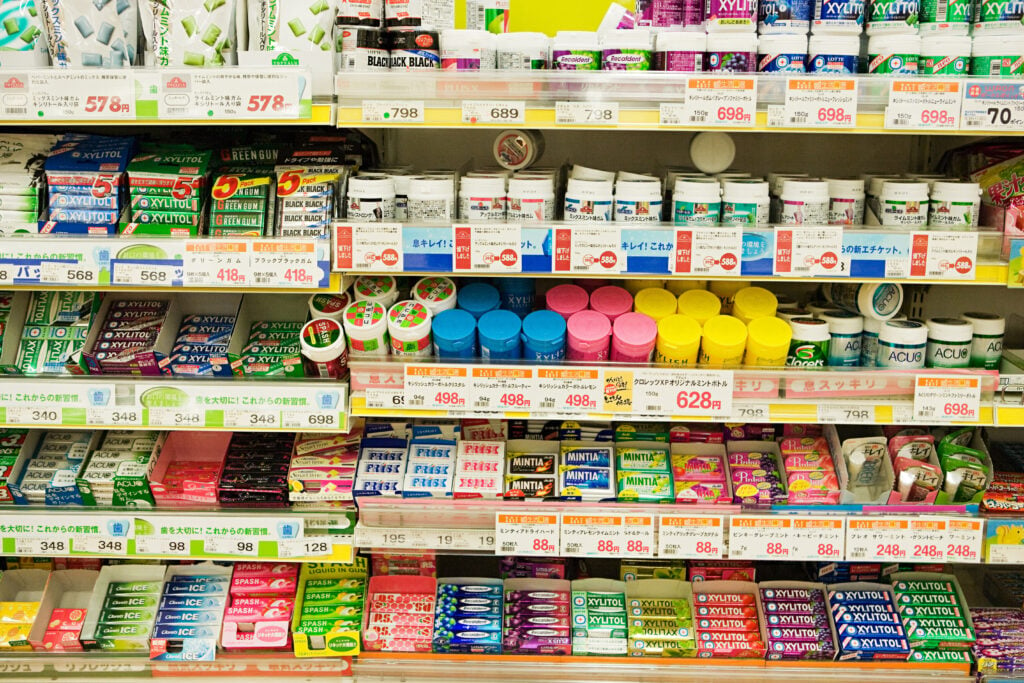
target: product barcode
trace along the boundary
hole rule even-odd
[[[490,402],[488,397],[477,397],[477,407],[484,408],[489,406]]]
[[[789,124],[802,124],[806,123],[808,119],[808,115],[803,113],[793,115],[789,119]]]
[[[541,409],[546,408],[550,409],[555,407],[555,400],[549,398],[543,400],[540,405]]]
[[[702,113],[695,113],[690,115],[689,122],[692,123],[702,123],[706,122],[707,118],[706,114]]]
[[[23,115],[27,114],[27,107],[6,107],[5,110],[5,114],[10,115]]]
[[[420,406],[424,405],[424,397],[420,396],[412,397],[407,403],[411,406]]]
[[[906,127],[911,125],[911,121],[908,119],[904,119],[896,117],[891,119],[890,120],[890,125],[894,127]]]
[[[946,0],[938,0],[936,12],[936,17],[941,18],[946,17],[947,13],[948,1]]]
[[[710,273],[711,268],[707,267],[701,266],[699,267],[691,267],[691,274],[698,274],[702,273],[705,274]]]
[[[502,552],[507,553],[514,552],[516,548],[516,544],[513,542],[509,542],[507,541],[502,543]]]
[[[652,405],[646,405],[646,412],[656,414],[662,412],[663,408],[659,405],[656,404]]]
[[[966,118],[964,122],[965,127],[969,128],[972,127],[983,127],[984,121],[980,119]]]
[[[581,551],[581,545],[578,543],[571,543],[566,546],[565,550],[566,554],[577,553]]]
[[[188,108],[184,107],[168,107],[166,111],[167,115],[185,115],[189,113]]]
[[[272,280],[271,278],[267,276],[262,277],[256,276],[258,277],[254,277],[254,284],[258,285],[263,284],[270,284]]]
[[[858,549],[848,552],[848,559],[857,559],[861,558],[866,557],[866,552],[862,549]]]

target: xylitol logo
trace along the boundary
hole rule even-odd
[[[907,25],[917,25],[919,4],[918,0],[879,0],[871,4],[872,9],[871,20],[875,22],[882,21],[906,21]]]
[[[1024,3],[1020,0],[998,0],[987,2],[983,0],[981,7],[981,22],[996,21],[1008,21],[1020,19],[1024,16]]]
[[[821,20],[840,20],[855,21],[861,24],[864,8],[864,3],[856,0],[844,2],[835,2],[828,0],[823,0],[820,14]]]

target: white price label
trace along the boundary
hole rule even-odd
[[[555,115],[557,125],[608,126],[617,126],[619,122],[619,104],[615,102],[588,102],[560,101],[556,102]]]
[[[732,415],[733,405],[734,373],[729,371],[655,369],[638,368],[633,373],[633,393],[632,406],[634,414],[661,414],[687,418],[728,417]]]
[[[559,273],[610,275],[621,273],[626,268],[625,256],[621,241],[621,228],[607,222],[596,225],[576,224],[570,227],[554,227],[553,271]]]
[[[310,73],[291,69],[242,70],[233,69],[195,69],[187,71],[161,70],[157,104],[159,119],[199,119],[203,120],[242,119],[298,119],[300,115],[300,84],[310,83]]]
[[[204,539],[204,553],[211,555],[222,555],[255,557],[259,555],[259,541],[253,538],[242,539],[231,537],[222,537],[218,538],[208,538]]]
[[[886,562],[896,561],[940,563],[945,561],[949,544],[947,519],[928,516],[910,517],[851,518],[847,520],[846,557],[847,561]]]
[[[128,407],[122,408],[89,407],[86,411],[86,424],[99,427],[112,427],[143,426],[143,410],[139,408]]]
[[[223,286],[228,287],[244,287],[251,282],[249,251],[249,243],[245,241],[205,240],[195,240],[186,243],[183,258],[183,283],[185,287]]]
[[[19,556],[66,556],[70,554],[70,541],[66,538],[14,538],[15,554]]]
[[[471,405],[470,396],[469,367],[419,365],[407,365],[405,369],[404,392],[406,409],[429,410],[465,410]]]
[[[560,523],[558,514],[539,514],[497,512],[495,528],[495,554],[500,555],[545,556],[559,556]]]
[[[147,426],[157,428],[198,428],[206,425],[205,411],[198,409],[174,408],[149,408],[147,416]]]
[[[135,119],[135,107],[134,78],[127,71],[108,70],[100,74],[90,70],[53,70],[43,69],[32,72],[27,79],[15,77],[4,78],[3,93],[3,111],[5,118],[27,117],[36,120],[106,120],[125,121]],[[24,100],[22,107],[11,106]],[[60,93],[60,97],[54,97],[52,93]]]
[[[182,267],[171,264],[156,264],[128,263],[115,261],[112,265],[112,280],[114,285],[149,287],[171,287],[182,278]]]
[[[621,556],[624,550],[623,529],[623,514],[607,514],[595,515],[563,513],[561,517],[560,548],[560,555],[567,556],[606,557],[612,558]]]
[[[366,526],[361,523],[356,526],[354,537],[354,544],[362,549],[423,549],[427,547],[424,539],[421,535],[421,529],[415,528],[383,528]]]
[[[73,540],[73,551],[77,553],[84,553],[108,555],[121,556],[126,556],[128,551],[128,543],[127,538],[121,537],[84,536]]]
[[[817,419],[819,423],[842,424],[876,424],[875,406],[855,403],[846,404],[829,402],[817,404]]]
[[[238,429],[280,429],[280,415],[279,411],[254,408],[244,410],[232,409],[224,411],[224,427]]]
[[[379,100],[364,100],[362,104],[362,119],[364,123],[383,123],[392,124],[415,123],[425,123],[425,110],[424,101],[400,100],[391,101]]]
[[[858,90],[857,80],[852,78],[843,78],[791,77],[786,80],[785,104],[781,107],[773,106],[769,108],[769,127],[804,128],[854,128],[857,122]]]
[[[191,555],[191,546],[189,538],[171,538],[160,536],[153,536],[145,535],[135,537],[135,555],[142,556],[165,556],[178,557]]]
[[[975,377],[927,376],[920,375],[915,378],[914,411],[916,421],[942,421],[977,422],[980,418],[981,378]]]
[[[970,80],[965,88],[960,123],[961,130],[970,132],[979,131],[989,131],[1010,132],[1024,130],[1024,81],[1016,80],[978,81]]]
[[[758,404],[746,403],[738,404],[734,403],[733,412],[738,422],[753,423],[770,422],[770,404]]]
[[[335,242],[335,252],[334,269],[343,272],[401,272],[404,267],[404,253],[401,223],[336,223],[334,228]]]
[[[736,276],[740,274],[743,236],[742,228],[724,226],[715,228],[700,228],[678,227],[675,231],[675,248],[670,260],[670,270],[678,275],[723,276]]]
[[[462,103],[462,123],[467,124],[487,124],[520,125],[525,124],[526,105],[524,101],[475,101],[467,100]]]
[[[322,279],[316,253],[316,243],[311,240],[306,242],[271,240],[254,240],[251,244],[251,253],[250,266],[252,273],[251,284],[256,286],[277,287],[312,288],[317,287]]]
[[[738,515],[730,518],[729,556],[733,559],[756,560],[825,561],[843,560],[845,552],[845,524],[842,518],[767,515],[759,516]]]
[[[283,411],[281,415],[283,429],[319,429],[330,431],[338,429],[341,423],[339,413],[330,411]]]
[[[911,233],[910,278],[974,281],[976,274],[979,233],[971,232],[941,231]],[[950,206],[946,208],[957,210]]]
[[[76,262],[58,261],[42,261],[40,265],[40,273],[39,280],[41,284],[49,284],[78,286],[99,285],[97,269]]]
[[[62,425],[62,410],[59,408],[39,408],[22,405],[9,405],[6,409],[6,423],[12,425]]]
[[[984,544],[984,530],[985,520],[960,517],[952,517],[947,520],[947,542],[945,552],[945,561],[968,563],[981,563]]]
[[[724,534],[725,523],[723,516],[713,515],[673,515],[660,515],[658,525],[658,557],[665,559],[723,559],[725,543]]]
[[[885,114],[885,125],[886,129],[907,130],[957,130],[962,104],[962,81],[940,81],[929,79],[915,79],[903,80],[897,79],[890,82],[888,105]],[[963,60],[963,57],[948,57],[949,60]]]
[[[775,252],[774,267],[776,276],[803,277],[823,276],[828,277],[845,277],[849,275],[849,265],[842,255],[843,235],[843,226],[803,226],[798,228],[775,227]]]
[[[732,77],[726,75],[718,77],[688,77],[680,125],[693,126],[752,127],[756,124],[757,81],[755,77],[737,75]],[[662,121],[674,119],[672,111],[662,111]]]
[[[18,265],[7,263],[0,263],[0,285],[11,285],[15,284],[15,280],[19,269]]]
[[[360,548],[390,548],[429,549],[459,551],[479,551],[494,552],[495,546],[494,532],[486,529],[447,529],[370,527],[360,524],[355,529],[354,545]]]
[[[533,368],[510,366],[471,367],[473,406],[476,410],[507,412],[529,412],[539,403]]]
[[[306,538],[283,541],[278,541],[278,559],[313,558],[322,558],[331,555],[333,550],[332,541],[326,537],[311,536]]]
[[[623,518],[622,535],[622,551],[620,555],[625,558],[638,557],[653,557],[657,549],[655,529],[655,518],[650,515],[626,513]]]
[[[580,415],[598,411],[603,405],[603,389],[601,369],[596,368],[567,367],[563,368],[548,368],[540,367],[536,369],[537,375],[537,392],[541,399],[533,408],[534,412]]]
[[[367,388],[364,395],[367,408],[378,409],[395,409],[404,408],[405,404],[405,397],[403,389],[391,389]]]
[[[521,226],[512,224],[492,225],[472,224],[472,225],[453,225],[453,269],[455,273],[518,273],[522,271],[521,245]]]

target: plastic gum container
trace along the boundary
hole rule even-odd
[[[606,316],[608,320],[613,321],[619,316],[632,311],[634,304],[634,298],[626,289],[616,286],[603,286],[593,291],[590,295],[590,308]]]
[[[751,321],[747,328],[748,334],[744,359],[744,364],[748,366],[755,366],[774,367],[785,366],[792,337],[792,328],[785,320],[775,317],[761,317]]]
[[[587,309],[589,302],[589,296],[584,288],[571,284],[556,285],[545,294],[546,308],[558,314],[567,320],[575,313]]]
[[[609,345],[612,332],[612,325],[608,318],[599,312],[591,310],[585,310],[573,314],[567,322],[567,349],[566,356],[568,360],[581,361],[602,361],[609,359]]]
[[[504,310],[495,310],[485,313],[477,322],[477,328],[481,357],[487,359],[519,359],[522,354],[522,320],[515,313]]]
[[[727,315],[719,315],[710,319],[704,324],[699,362],[703,365],[730,367],[738,366],[743,360],[748,336],[747,327],[737,318]]]
[[[658,329],[655,320],[641,313],[628,313],[619,317],[613,325],[611,351],[610,358],[613,362],[642,363],[650,362],[656,341]]]
[[[702,330],[701,324],[692,318],[684,315],[677,314],[666,317],[659,321],[657,327],[658,333],[655,350],[655,362],[679,366],[694,366],[697,362],[701,342]]]
[[[668,316],[676,313],[678,309],[678,302],[676,296],[664,289],[652,289],[641,290],[636,296],[634,302],[634,308],[635,312],[648,316],[656,322]]]
[[[722,302],[717,296],[709,291],[696,289],[683,292],[677,299],[677,313],[690,317],[702,325],[712,318],[721,314]]]

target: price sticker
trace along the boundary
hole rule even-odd
[[[391,389],[369,388],[365,390],[364,396],[367,408],[382,409],[399,409],[405,407],[405,395],[403,389]]]
[[[259,541],[254,539],[248,538],[243,539],[232,537],[218,537],[216,538],[206,538],[203,540],[205,553],[211,555],[225,555],[255,557],[259,556]]]
[[[553,557],[559,555],[560,527],[558,514],[540,514],[496,512],[495,536],[495,554],[500,555],[545,556]]]
[[[313,558],[324,558],[333,554],[333,543],[328,538],[313,536],[299,539],[278,541],[278,559]]]
[[[525,124],[526,105],[524,101],[485,101],[465,100],[462,105],[462,123],[467,124],[486,124],[519,125]]]
[[[473,224],[471,225],[453,225],[453,255],[454,273],[518,273],[522,271],[521,245],[521,226],[508,224],[496,225]]]
[[[725,543],[724,534],[724,517],[717,515],[673,515],[659,515],[658,528],[658,557],[666,559],[723,559]]]
[[[537,393],[541,398],[533,407],[534,412],[577,415],[596,412],[599,405],[603,405],[603,387],[601,370],[597,368],[568,367],[562,368],[550,368],[540,367],[536,369],[537,375]]]
[[[401,272],[404,267],[404,253],[401,223],[356,223],[352,224],[336,223],[334,228],[335,250],[334,270],[344,272]]]
[[[947,528],[947,535],[945,554],[945,560],[950,562],[973,563],[981,563],[983,549],[985,520],[960,517],[953,517],[946,520]]]
[[[41,261],[40,266],[40,273],[39,280],[41,284],[46,284],[80,286],[95,285],[99,284],[97,269],[80,263],[76,261]]]
[[[148,419],[146,422],[147,426],[157,428],[196,428],[205,426],[206,422],[205,411],[197,409],[175,408],[149,408],[147,412]]]
[[[757,81],[755,77],[750,76],[736,77],[696,77],[688,78],[684,101],[681,112],[677,112],[670,104],[668,109],[662,108],[660,112],[660,121],[665,125],[732,127],[753,127],[756,122]],[[680,123],[671,123],[677,119]]]
[[[621,556],[624,550],[623,527],[623,514],[612,514],[592,515],[563,513],[561,517],[560,556],[610,557],[612,558]]]
[[[393,101],[387,100],[364,100],[362,104],[362,119],[364,123],[381,123],[394,124],[425,123],[425,110],[424,101],[400,100]]]
[[[799,228],[775,227],[775,249],[774,270],[776,276],[801,277],[849,277],[849,261],[842,256],[843,234],[843,226],[805,226]]]
[[[978,244],[978,233],[945,231],[911,233],[910,278],[974,281],[976,275]]]
[[[728,417],[732,415],[733,401],[734,375],[732,371],[653,369],[639,368],[633,372],[633,409],[636,414],[661,414],[690,419],[708,419],[714,417]]]
[[[277,411],[254,408],[244,410],[234,409],[224,410],[224,427],[239,429],[280,429],[280,413]]]
[[[813,78],[794,77],[786,79],[785,103],[781,106],[769,106],[769,127],[798,128],[852,128],[856,126],[858,99],[857,80],[852,78]]]
[[[143,410],[139,408],[130,408],[89,407],[86,411],[86,424],[91,426],[104,427],[114,427],[143,426]]]
[[[961,81],[935,81],[928,79],[901,80],[897,79],[890,82],[888,105],[885,114],[885,125],[886,129],[907,130],[956,130],[959,125],[959,120],[962,104]],[[964,61],[963,57],[946,57],[950,61]]]
[[[356,527],[353,540],[355,545],[361,548],[386,549],[422,549],[426,547],[420,534],[421,530],[417,528],[372,527],[359,523]]]
[[[6,423],[14,425],[53,425],[60,426],[63,422],[62,416],[64,412],[59,408],[39,408],[23,405],[9,405],[6,409]]]
[[[508,412],[529,412],[539,403],[533,368],[512,366],[471,367],[473,406],[476,410]]]
[[[869,562],[890,561],[945,562],[947,526],[945,518],[923,516],[919,517],[902,517],[852,518],[847,520],[846,557],[847,561],[865,561]]]
[[[300,119],[301,84],[311,83],[309,73],[293,69],[273,68],[247,71],[234,68],[229,70],[214,69],[182,71],[168,70],[160,72],[159,91],[157,97],[158,115],[159,119],[198,119],[202,120],[245,119]]]
[[[186,241],[183,257],[183,283],[185,287],[244,287],[251,281],[249,253],[249,243],[242,241],[203,240]]]
[[[406,365],[404,376],[404,403],[406,408],[422,410],[464,410],[471,405],[469,367],[421,365]]]
[[[114,285],[149,287],[170,287],[180,284],[182,276],[182,267],[172,264],[134,263],[118,261],[112,261],[112,280]]]
[[[819,423],[836,424],[876,424],[875,407],[871,405],[850,403],[846,404],[828,402],[817,404],[817,417]]]
[[[770,404],[753,404],[749,403],[737,404],[734,403],[733,411],[738,421],[748,423],[770,422]]]
[[[88,536],[84,536],[73,540],[73,552],[119,556],[126,556],[128,551],[128,538],[120,537]]]
[[[339,428],[340,418],[337,412],[320,410],[314,411],[307,410],[303,411],[282,411],[281,415],[282,425],[284,429],[313,429],[334,430]]]
[[[621,273],[626,266],[626,260],[621,241],[621,228],[603,222],[600,226],[579,224],[571,227],[557,227],[553,229],[554,237],[553,270],[557,273],[610,275]]]
[[[79,70],[44,70],[32,71],[27,78],[15,76],[4,78],[3,93],[3,112],[5,118],[30,118],[34,120],[103,120],[126,121],[135,119],[135,98],[133,77],[126,71],[109,70],[101,75],[87,69]],[[51,93],[60,93],[60,98],[54,98]],[[17,102],[22,102],[22,107],[12,106]]]
[[[641,515],[627,514],[623,516],[621,557],[653,557],[657,548],[655,530],[655,517],[648,515]]]
[[[740,274],[742,250],[742,228],[724,226],[717,228],[693,228],[681,227],[675,229],[675,248],[669,264],[670,270],[678,275],[723,276],[735,276]]]
[[[557,125],[584,126],[617,126],[619,122],[619,104],[615,102],[590,102],[560,101],[556,102],[555,115]]]
[[[70,554],[70,540],[66,538],[14,538],[15,554],[19,556],[30,556],[34,555],[47,556],[53,555],[58,556],[66,556]]]
[[[250,266],[252,273],[252,286],[311,288],[325,285],[317,260],[315,241],[254,240],[251,244]]]
[[[729,556],[733,559],[757,560],[824,561],[841,561],[845,554],[845,524],[842,518],[825,517],[736,515],[730,518]]]
[[[993,131],[1008,132],[1024,130],[1024,81],[1015,80],[979,81],[971,80],[965,87],[960,122],[960,129],[968,132],[981,131]]]
[[[914,418],[920,421],[941,421],[978,422],[980,413],[981,381],[979,377],[932,376],[920,375],[915,377]]]
[[[188,539],[145,535],[135,537],[135,556],[179,557],[190,555],[191,545]]]
[[[842,561],[845,556],[845,540],[846,528],[844,519],[833,517],[809,517],[799,516],[793,518],[787,540],[790,547],[789,560],[810,561]]]

